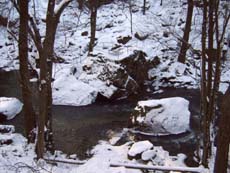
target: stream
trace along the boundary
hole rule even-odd
[[[186,163],[190,166],[196,165],[192,158],[193,158],[193,153],[196,148],[196,144],[197,142],[196,137],[199,130],[199,97],[200,99],[199,91],[194,89],[184,89],[166,88],[163,93],[155,94],[146,93],[134,99],[110,102],[103,102],[81,107],[67,106],[53,106],[53,128],[55,148],[56,150],[60,150],[67,154],[76,154],[80,159],[84,159],[90,156],[89,151],[97,144],[99,140],[108,139],[108,131],[116,131],[118,132],[127,127],[130,114],[135,106],[138,100],[155,99],[178,96],[183,97],[190,101],[191,123],[191,132],[186,133],[179,135],[163,137],[137,136],[138,139],[143,140],[148,139],[155,145],[161,145],[164,149],[168,150],[170,154],[175,155],[178,153],[185,153],[188,157]],[[0,71],[0,96],[13,97],[21,98],[21,94],[18,79],[19,73],[16,71],[6,72]],[[6,124],[11,124],[15,126],[16,132],[23,133],[23,114],[22,112],[12,120],[3,123]]]

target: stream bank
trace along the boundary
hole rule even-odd
[[[199,130],[199,97],[200,99],[199,91],[195,89],[185,89],[165,88],[163,92],[158,94],[145,93],[134,99],[128,100],[122,100],[111,102],[107,102],[95,103],[91,105],[79,107],[69,106],[53,106],[53,125],[55,149],[60,150],[68,154],[72,154],[76,153],[80,159],[84,159],[90,155],[88,151],[97,144],[99,140],[108,139],[108,131],[115,131],[119,132],[128,126],[129,117],[138,100],[156,99],[168,97],[180,96],[190,101],[189,109],[191,113],[191,132],[179,135],[163,137],[152,137],[141,135],[137,135],[136,138],[140,140],[148,139],[155,145],[161,145],[173,155],[180,153],[184,153],[189,156],[190,160],[196,147],[196,137]],[[4,96],[21,98],[21,94],[18,79],[18,74],[15,70],[10,72],[0,72],[0,79],[1,83],[0,88],[0,96]],[[16,132],[23,133],[23,113],[19,113],[13,120],[5,122],[5,124],[11,124],[15,126]],[[190,161],[190,165],[195,164]]]

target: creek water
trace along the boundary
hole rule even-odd
[[[155,145],[160,145],[174,155],[178,153],[185,153],[188,157],[188,165],[194,165],[194,162],[192,161],[193,153],[196,148],[196,144],[197,142],[196,137],[199,130],[199,91],[192,89],[184,89],[166,88],[163,93],[157,94],[144,93],[134,99],[111,102],[100,102],[87,106],[78,107],[70,106],[53,106],[53,128],[55,149],[60,150],[68,154],[72,154],[76,153],[78,157],[83,159],[89,156],[88,151],[97,144],[99,140],[108,139],[108,131],[120,131],[128,126],[129,117],[138,100],[155,99],[178,96],[183,97],[190,101],[191,123],[191,131],[187,133],[179,135],[163,137],[154,137],[139,135],[136,137],[141,140],[148,139]],[[13,97],[21,98],[21,94],[19,86],[18,73],[17,71],[5,72],[0,71],[0,96]],[[23,133],[23,111],[13,119],[3,123],[6,124],[11,124],[15,126],[16,132]]]

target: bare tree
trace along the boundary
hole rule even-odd
[[[97,12],[98,4],[98,0],[89,0],[89,6],[91,14],[90,17],[90,23],[91,33],[89,45],[89,53],[92,52],[95,45],[96,31],[96,26]]]
[[[221,71],[221,55],[224,35],[225,35],[230,16],[230,11],[224,16],[220,16],[219,7],[219,0],[211,0],[209,1],[203,0],[204,3],[203,8],[203,16],[202,39],[202,72],[201,89],[202,101],[201,103],[202,107],[201,112],[202,116],[203,136],[203,145],[202,164],[207,167],[208,165],[208,159],[212,153],[211,151],[213,144],[214,137],[210,134],[213,130],[216,117],[215,115],[217,107],[217,100],[219,88],[220,79]],[[222,23],[219,22],[220,17],[223,17],[224,19]],[[206,49],[206,39],[209,42]],[[214,43],[215,42],[216,47],[214,50]],[[219,29],[222,27],[222,30]]]
[[[131,35],[133,32],[133,20],[132,11],[133,5],[132,0],[129,0],[128,3],[129,3],[129,7],[130,19],[130,25]]]
[[[230,125],[229,127],[230,121],[230,112],[229,108],[230,102],[230,87],[229,85],[228,89],[223,97],[222,102],[221,111],[221,115],[218,126],[219,128],[217,138],[217,149],[215,163],[215,167],[214,172],[217,173],[227,173],[228,162],[228,158],[230,139]]]
[[[188,7],[187,12],[186,22],[185,26],[184,33],[182,41],[182,46],[181,44],[180,52],[178,57],[178,61],[182,63],[185,63],[186,57],[186,53],[188,49],[189,45],[188,43],[189,41],[189,36],[191,28],[192,19],[193,13],[194,3],[193,5],[193,0],[187,0]]]
[[[35,113],[33,109],[32,98],[29,79],[28,58],[28,16],[29,18],[28,11],[28,1],[25,0],[21,1],[23,0],[19,1],[20,17],[19,38],[19,54],[20,70],[19,68],[20,74],[20,80],[22,92],[23,101],[24,105],[24,109],[25,129],[25,133],[28,140],[28,142],[34,142],[35,138],[35,133],[34,135],[33,130],[35,127]]]
[[[44,137],[46,140],[46,148],[51,151],[53,151],[52,130],[52,90],[51,86],[52,78],[52,71],[54,52],[54,47],[56,31],[58,26],[59,20],[61,15],[64,10],[72,0],[62,0],[57,8],[55,10],[55,0],[49,0],[48,3],[47,13],[46,20],[46,31],[45,38],[43,42],[41,41],[41,37],[35,24],[31,18],[31,23],[33,27],[33,31],[31,33],[32,37],[38,50],[40,59],[40,113],[40,117],[38,120],[38,137],[37,150],[38,158],[42,158],[44,151]],[[45,134],[44,127],[45,126],[47,130]]]
[[[47,149],[51,151],[53,150],[52,131],[52,90],[51,86],[52,78],[52,66],[54,54],[54,47],[56,31],[58,26],[59,20],[61,15],[64,10],[72,0],[62,0],[57,6],[55,0],[49,0],[48,5],[46,19],[46,31],[44,41],[42,41],[40,32],[33,17],[29,16],[30,27],[28,28],[28,32],[33,40],[37,49],[39,54],[40,68],[39,91],[39,115],[37,119],[38,130],[36,150],[38,158],[42,158],[45,148],[45,143]],[[17,2],[15,0],[11,0],[15,7],[18,11],[20,13]]]

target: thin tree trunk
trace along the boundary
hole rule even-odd
[[[188,6],[187,12],[186,23],[184,33],[183,40],[179,55],[178,57],[178,61],[182,63],[185,63],[186,57],[186,53],[188,49],[189,35],[190,33],[192,20],[193,12],[194,5],[193,4],[193,0],[187,0]]]
[[[47,15],[46,26],[46,35],[45,39],[43,43],[43,47],[46,49],[47,63],[47,106],[46,104],[47,113],[45,119],[45,124],[47,131],[46,129],[45,136],[45,146],[47,150],[53,153],[54,152],[54,148],[52,128],[52,84],[51,86],[52,80],[52,73],[54,48],[54,44],[57,27],[59,18],[57,20],[55,14],[54,15],[55,0],[49,0]]]
[[[143,0],[143,15],[145,15],[146,9],[146,0]]]
[[[131,35],[133,32],[133,19],[132,12],[132,8],[133,4],[132,6],[132,0],[129,0],[129,6],[130,20],[130,25]]]
[[[209,102],[208,105],[208,118],[209,124],[211,121],[213,116],[212,99],[212,92],[213,84],[212,80],[213,74],[213,60],[215,55],[213,54],[214,50],[213,44],[214,42],[214,8],[214,0],[209,0],[209,11],[208,15],[209,21],[208,38],[208,79],[207,90]],[[211,150],[210,151],[211,153]]]
[[[209,135],[209,125],[207,121],[207,87],[206,68],[206,42],[207,24],[207,2],[208,1],[204,0],[203,16],[202,33],[202,79],[201,94],[202,98],[201,109],[202,120],[203,138],[203,148],[202,159],[202,163],[206,168],[208,165],[208,159]]]
[[[55,18],[54,14],[55,0],[49,0],[48,4],[46,22],[46,36],[43,45],[43,51],[41,52],[40,61],[40,89],[41,87],[40,94],[40,117],[38,122],[39,126],[38,141],[38,158],[43,158],[43,156],[45,145],[45,141],[49,141],[49,139],[47,139],[47,130],[45,133],[44,128],[48,129],[47,124],[48,124],[50,129],[51,123],[51,118],[53,117],[50,117],[52,113],[51,111],[52,105],[52,98],[48,98],[52,96],[50,93],[52,93],[51,85],[52,71],[48,65],[48,61],[49,62],[53,63],[51,61],[53,55],[54,35],[55,37],[56,27],[54,31],[54,22]],[[48,133],[51,133],[49,128]]]
[[[48,91],[47,82],[47,58],[46,53],[42,51],[40,54],[40,102],[39,109],[38,124],[38,128],[37,147],[37,155],[38,159],[43,158],[44,150],[44,137],[45,131],[44,133],[45,125],[45,120],[47,113],[47,105],[48,99],[47,101],[48,94],[47,96]]]
[[[33,130],[35,127],[35,113],[33,107],[32,101],[32,97],[29,80],[28,58],[28,1],[24,0],[26,1],[19,1],[19,8],[23,10],[20,10],[20,18],[19,39],[19,48],[20,74],[20,80],[21,84],[23,101],[24,105],[24,109],[25,129],[26,136],[27,138],[29,143],[34,142],[35,138],[35,134],[34,134]]]
[[[219,127],[217,138],[217,148],[215,162],[214,172],[217,173],[227,173],[228,162],[228,158],[230,139],[230,116],[230,112],[229,108],[230,102],[230,85],[224,96],[223,95],[223,99],[221,109],[221,116],[220,118],[218,127]]]
[[[95,44],[96,28],[97,11],[98,4],[97,0],[91,0],[90,5],[91,11],[90,22],[91,30],[91,34],[89,46],[89,53],[92,52]]]

